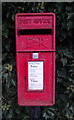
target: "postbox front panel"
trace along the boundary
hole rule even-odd
[[[16,54],[16,61],[17,75],[18,85],[17,83],[18,91],[18,104],[24,106],[42,106],[53,105],[55,102],[55,15],[52,13],[20,13],[16,15]]]
[[[38,105],[39,107],[39,105],[43,106],[48,105],[53,105],[54,103],[54,97],[55,93],[54,82],[55,70],[54,66],[55,62],[54,57],[55,59],[55,53],[53,52],[54,53],[48,52],[50,53],[46,52],[43,52],[45,53],[39,53],[39,59],[35,60],[37,59],[32,59],[32,53],[17,53],[17,63],[18,67],[17,65],[18,81],[18,101],[19,105],[32,105],[30,106],[35,105],[33,106]]]

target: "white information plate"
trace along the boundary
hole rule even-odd
[[[28,89],[31,90],[43,90],[43,61],[29,61],[28,64]]]

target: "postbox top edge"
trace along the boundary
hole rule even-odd
[[[42,15],[40,16],[47,15],[55,16],[55,13],[51,13],[53,12],[49,13],[16,13],[15,17],[16,15],[16,17],[20,16],[24,16],[22,15],[27,16],[33,16],[34,15],[35,16]]]

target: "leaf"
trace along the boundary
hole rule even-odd
[[[16,85],[14,78],[13,80],[12,78],[12,83],[15,87]]]
[[[11,108],[8,113],[6,117],[8,119],[14,118],[13,117],[13,112],[12,108]]]
[[[66,78],[66,70],[63,68],[57,71],[57,73],[58,77],[65,78]]]
[[[46,120],[48,120],[49,116],[48,114],[44,113],[43,116],[45,119]]]
[[[61,58],[60,61],[62,62],[63,66],[64,67],[67,63],[67,58],[65,57],[63,58]]]
[[[74,57],[72,56],[71,52],[67,51],[63,53],[64,55],[65,56],[71,59],[72,58]]]

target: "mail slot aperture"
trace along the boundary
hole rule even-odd
[[[31,34],[29,35],[33,34],[31,35],[35,34],[33,35],[38,34],[43,34],[41,35],[48,34],[52,34],[52,29],[34,29],[30,30],[26,29],[28,30],[22,29],[21,28],[18,32],[18,35],[27,35]]]

